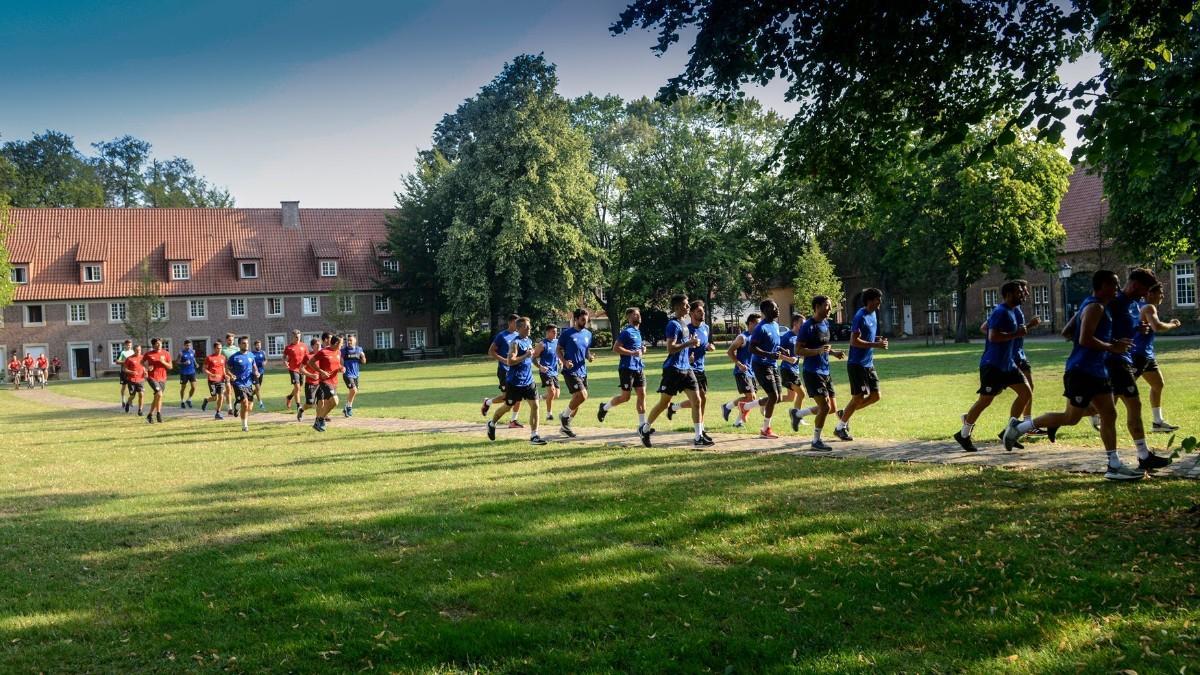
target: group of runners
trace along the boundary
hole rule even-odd
[[[1156,313],[1164,291],[1151,271],[1135,268],[1122,288],[1116,273],[1101,270],[1093,277],[1093,291],[1061,332],[1073,344],[1064,375],[1066,410],[1032,417],[1033,377],[1023,338],[1040,323],[1036,316],[1026,321],[1020,306],[1031,296],[1026,280],[1009,280],[1001,289],[1002,299],[981,327],[986,337],[979,370],[978,401],[961,417],[962,427],[953,436],[965,452],[978,452],[971,436],[979,416],[1004,389],[1015,391],[1009,422],[997,435],[1007,450],[1024,448],[1020,442],[1026,435],[1045,435],[1053,442],[1059,429],[1090,415],[1107,452],[1106,479],[1134,481],[1172,461],[1150,451],[1145,439],[1137,381],[1140,377],[1150,384],[1154,432],[1176,431],[1162,416],[1163,377],[1154,355],[1154,334],[1180,326],[1179,320],[1164,322]],[[888,349],[888,340],[878,334],[877,312],[882,303],[882,291],[869,287],[862,292],[863,305],[853,315],[848,353],[831,347],[831,300],[823,295],[812,298],[810,315],[792,314],[787,329],[779,323],[779,308],[773,300],[764,300],[726,350],[739,397],[720,405],[723,419],[740,428],[756,408],[763,414],[759,437],[776,440],[773,421],[778,407],[784,404],[794,433],[812,417],[811,450],[831,451],[822,434],[831,415],[835,418],[833,435],[844,441],[853,440],[849,424],[858,412],[880,401],[880,385],[873,359],[875,349]],[[557,422],[562,434],[575,438],[572,421],[589,397],[588,364],[594,359],[588,309],[575,309],[570,326],[561,332],[555,324],[546,325],[541,339],[531,338],[531,321],[514,313],[493,340],[488,355],[496,361],[500,395],[483,399],[481,409],[491,441],[506,414],[508,428],[523,428],[518,415],[522,405],[528,406],[531,444],[546,444],[538,430],[544,401],[546,422]],[[638,414],[637,434],[645,447],[651,447],[655,420],[688,409],[694,429],[693,446],[703,448],[715,444],[706,429],[709,354],[714,350],[703,302],[679,294],[671,297],[671,313],[665,329],[666,355],[654,405],[647,411],[644,343],[639,308],[629,308],[611,349],[618,355],[619,392],[595,408],[599,423],[615,408],[633,400]],[[1116,399],[1124,404],[1139,463],[1136,469],[1122,462],[1116,448]],[[838,408],[829,359],[846,359],[851,398],[844,408]],[[556,418],[553,408],[564,384],[570,398]]]
[[[148,351],[126,339],[115,362],[121,369],[121,406],[128,414],[135,403],[138,416],[144,414],[148,423],[162,422],[162,407],[169,370],[176,370],[179,377],[179,408],[192,408],[198,377],[204,375],[209,392],[200,405],[203,412],[212,404],[215,420],[224,419],[226,414],[240,418],[243,431],[249,430],[248,418],[252,408],[265,409],[261,388],[269,359],[261,342],[227,332],[223,340],[215,340],[208,355],[196,354],[191,340],[185,340],[176,358],[162,347],[162,339],[152,338]],[[366,363],[366,356],[353,335],[345,337],[327,332],[305,345],[300,331],[293,329],[282,359],[288,371],[291,390],[285,398],[285,410],[295,405],[297,421],[302,420],[306,411],[315,408],[314,430],[324,432],[333,408],[339,405],[338,382],[339,375],[350,391],[341,412],[346,417],[352,416],[361,365]],[[148,410],[144,410],[144,390],[148,386],[153,396]]]
[[[8,379],[14,389],[19,389],[23,383],[29,388],[39,387],[44,388],[48,381],[51,370],[56,371],[61,365],[57,357],[49,360],[43,352],[35,357],[30,353],[26,353],[24,358],[19,358],[18,352],[14,350],[10,354],[7,366]]]

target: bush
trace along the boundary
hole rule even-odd
[[[492,335],[481,330],[463,334],[461,341],[461,355],[487,354],[492,340]]]
[[[736,338],[738,334],[716,333],[710,334],[710,342],[714,343],[721,342],[731,343]]]
[[[612,347],[613,343],[613,335],[610,331],[604,330],[598,330],[593,333],[593,348],[600,349],[607,349]]]

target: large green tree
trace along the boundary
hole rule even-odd
[[[388,252],[395,265],[393,269],[382,268],[380,275],[383,289],[405,310],[415,312],[432,312],[441,317],[447,308],[445,295],[441,292],[438,269],[438,252],[444,246],[451,221],[454,201],[446,192],[447,180],[452,165],[437,151],[424,151],[419,154],[415,170],[404,177],[401,191],[396,194],[397,209],[388,216]]]
[[[0,153],[12,166],[5,172],[8,185],[0,188],[0,192],[6,193],[15,207],[90,207],[104,205],[104,191],[95,168],[77,149],[71,136],[57,131],[48,131],[35,135],[28,141],[15,140],[6,142],[0,148]]]
[[[142,174],[143,167],[150,157],[151,144],[128,134],[111,140],[91,144],[99,154],[94,161],[104,188],[106,205],[117,207],[132,207],[140,205],[140,200],[145,187],[145,181]]]
[[[194,165],[188,160],[179,156],[166,161],[152,160],[143,174],[143,205],[150,207],[234,207],[234,200],[226,189],[213,185],[205,178],[197,174]]]
[[[11,278],[10,271],[11,267],[9,253],[7,247],[7,238],[11,228],[8,199],[4,194],[0,193],[0,310],[11,303],[15,289],[15,284]]]

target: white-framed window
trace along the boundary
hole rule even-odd
[[[374,332],[374,341],[375,349],[392,349],[394,342],[394,331],[391,329],[376,329]]]
[[[207,318],[207,300],[188,300],[188,316],[189,320],[203,320]]]
[[[96,283],[102,281],[102,265],[83,265],[83,282]]]
[[[256,261],[239,261],[239,276],[243,279],[255,279],[259,277],[258,262]]]
[[[1175,292],[1174,303],[1176,307],[1195,307],[1197,302],[1196,297],[1196,271],[1194,261],[1181,261],[1174,264]]]
[[[45,315],[44,306],[39,304],[24,305],[24,326],[41,326],[45,325]]]
[[[27,284],[29,280],[29,274],[28,267],[24,265],[13,265],[10,269],[10,280],[14,283],[20,285]]]
[[[335,260],[322,260],[320,263],[320,277],[336,277],[338,274],[338,262]]]
[[[161,348],[168,353],[172,353],[172,342],[170,338],[160,338],[161,342]]]
[[[151,319],[158,321],[164,321],[168,319],[168,307],[166,302],[162,301],[154,304],[151,308]]]
[[[114,302],[109,304],[109,323],[120,323],[125,321],[127,317],[127,303],[123,302]]]
[[[381,262],[384,269],[391,272],[400,272],[400,265],[399,261],[393,258],[386,258]]]
[[[302,314],[306,316],[313,316],[320,315],[320,298],[317,296],[304,296],[302,299]]]
[[[389,296],[381,295],[374,295],[374,313],[391,313],[391,302]]]
[[[930,324],[941,325],[941,309],[937,299],[933,297],[927,299],[928,320]]]
[[[284,314],[284,302],[282,297],[269,297],[265,299],[265,315],[269,317],[282,317]]]
[[[990,315],[991,311],[1000,303],[1001,299],[1000,293],[998,288],[988,288],[983,290],[982,294],[983,296],[984,313]]]
[[[1034,315],[1044,322],[1048,322],[1051,320],[1050,299],[1050,289],[1048,285],[1037,285],[1032,288],[1032,294]]]
[[[88,310],[88,305],[85,303],[72,303],[68,305],[68,324],[73,325],[84,325],[89,323]]]
[[[122,350],[123,345],[122,341],[110,341],[108,343],[108,351],[109,353],[108,364],[116,364]]]
[[[246,303],[244,298],[231,298],[228,302],[228,316],[231,318],[246,318]]]
[[[409,328],[407,332],[409,348],[424,348],[426,345],[426,329],[422,327],[420,328]]]
[[[264,349],[268,357],[273,359],[282,357],[286,344],[286,336],[283,334],[266,334],[264,342]]]
[[[175,281],[186,280],[190,279],[190,262],[173,262],[171,265],[171,279]]]
[[[339,295],[337,298],[337,311],[341,314],[350,314],[354,313],[354,297],[351,295]]]

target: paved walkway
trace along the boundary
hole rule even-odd
[[[1104,466],[1102,451],[1096,449],[1074,448],[1041,440],[1027,444],[1024,451],[1005,452],[998,441],[979,443],[981,452],[964,454],[954,441],[923,441],[862,438],[847,443],[831,437],[826,441],[835,449],[831,452],[815,452],[808,449],[807,436],[786,436],[770,442],[747,434],[711,433],[716,443],[708,452],[750,452],[828,458],[860,458],[884,461],[953,464],[1090,473],[1102,473]],[[485,440],[483,422],[437,421],[363,417],[343,418],[339,414],[330,425],[334,429],[342,427],[392,433],[451,433],[469,435]],[[556,425],[549,425],[546,439],[552,443],[602,444],[613,447],[641,447],[639,438],[629,429],[579,427],[577,438],[571,439],[561,435]],[[118,410],[117,405],[61,395],[47,389],[20,392],[25,396],[49,405],[75,409]],[[1170,466],[1157,472],[1154,476],[1200,479],[1200,453],[1182,456]],[[691,448],[691,433],[661,431],[653,435],[655,447]],[[278,412],[256,412],[252,416],[252,424],[295,424],[294,415]],[[165,406],[165,417],[186,416],[191,417],[210,416],[197,408],[188,410]],[[498,431],[501,438],[508,436],[525,438],[525,430],[513,431],[502,428]],[[1127,461],[1133,457],[1133,450],[1128,450]]]

